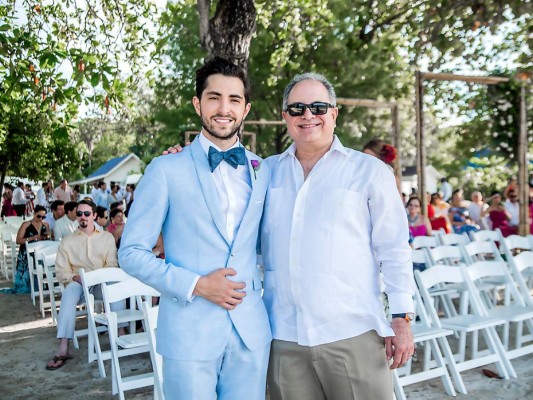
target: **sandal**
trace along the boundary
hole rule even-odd
[[[55,363],[59,361],[61,361],[61,363],[59,365],[55,366],[51,366],[47,365],[45,369],[51,371],[59,369],[65,365],[69,360],[73,359],[74,358],[70,355],[66,355],[68,356],[54,356],[53,358],[53,362]]]

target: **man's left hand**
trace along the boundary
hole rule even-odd
[[[414,353],[414,341],[410,325],[404,318],[392,318],[392,328],[396,336],[385,338],[385,344],[387,360],[389,361],[393,359],[390,369],[395,369],[404,365]]]

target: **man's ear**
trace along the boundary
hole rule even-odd
[[[192,100],[192,103],[195,109],[196,112],[200,117],[201,115],[200,99],[198,97],[194,96]]]

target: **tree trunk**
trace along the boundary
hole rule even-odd
[[[202,47],[206,50],[211,57],[219,56],[227,59],[247,70],[247,67],[251,40],[256,28],[256,10],[253,0],[219,0],[213,17],[209,19],[209,15],[211,0],[198,0],[197,4],[200,18],[200,34]]]

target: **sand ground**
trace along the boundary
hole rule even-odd
[[[0,367],[0,400],[31,399],[108,399],[118,398],[111,395],[111,383],[110,362],[106,361],[107,378],[100,378],[96,362],[87,364],[87,339],[82,337],[79,349],[70,348],[74,358],[58,371],[46,371],[45,366],[57,349],[56,331],[50,317],[42,319],[37,308],[32,305],[29,295],[10,295],[0,294],[0,351],[2,363]],[[488,378],[482,375],[481,368],[461,373],[469,394],[465,395],[458,395],[456,399],[483,400],[533,399],[533,358],[530,354],[511,361],[517,372],[518,378],[507,380]],[[409,386],[404,389],[409,400],[439,400],[448,398],[441,382],[438,378]],[[120,361],[125,375],[130,371],[136,373],[147,372],[151,370],[149,355],[136,355]],[[126,392],[126,399],[153,399],[153,388],[145,388]],[[0,281],[0,287],[8,287],[10,282]],[[496,372],[495,365],[486,367]],[[104,342],[105,335],[101,335]]]

